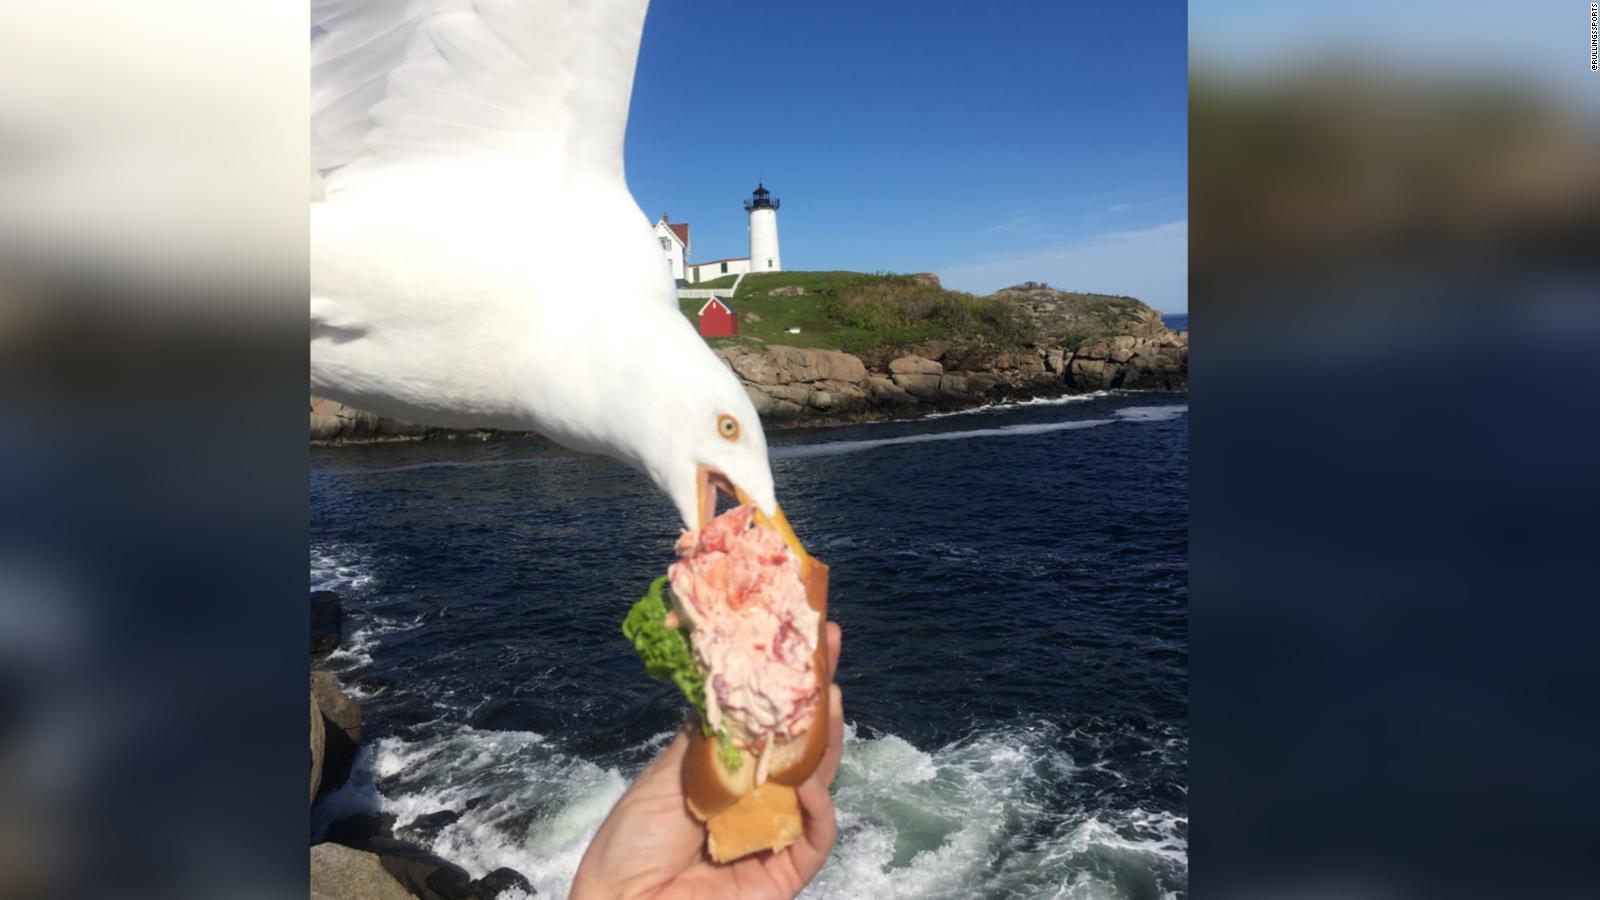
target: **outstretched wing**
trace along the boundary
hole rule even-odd
[[[312,0],[311,65],[312,161],[330,197],[372,173],[412,166],[475,167],[487,162],[508,163],[536,176],[623,178],[623,141],[637,57],[648,0]]]

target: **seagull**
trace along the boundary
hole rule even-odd
[[[780,532],[803,560],[806,555],[777,504],[762,424],[746,391],[681,313],[666,258],[624,178],[624,133],[648,0],[311,0],[310,382],[313,392],[368,411],[429,425],[536,432],[568,448],[614,458],[643,472],[671,500],[687,528],[704,527],[722,494],[757,506],[757,518]]]

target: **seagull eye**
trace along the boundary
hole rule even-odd
[[[735,440],[739,437],[740,428],[737,421],[733,416],[726,414],[722,414],[718,416],[717,425],[718,431],[721,436],[729,440]]]

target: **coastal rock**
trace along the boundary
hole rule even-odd
[[[313,691],[310,695],[310,802],[314,803],[320,786],[325,744],[325,732],[322,715],[317,703],[315,694]]]
[[[488,873],[481,878],[474,881],[471,886],[478,897],[484,900],[494,900],[504,891],[516,889],[530,896],[536,896],[536,890],[525,876],[513,869],[507,867],[503,867]]]
[[[866,380],[867,389],[872,399],[878,403],[899,406],[915,404],[916,400],[907,392],[888,378],[881,376],[869,376]]]
[[[362,714],[360,704],[342,691],[335,676],[326,672],[311,672],[311,696],[323,720],[324,737],[319,791],[323,794],[332,792],[346,782],[353,766],[361,736]]]
[[[941,283],[939,278],[935,273],[914,273],[909,277],[916,283],[927,286],[940,287]]]
[[[342,601],[339,595],[333,591],[319,590],[310,593],[310,651],[313,658],[319,657],[333,651],[339,645],[342,629]]]
[[[938,339],[911,344],[876,347],[859,356],[841,351],[755,343],[723,344],[712,350],[742,382],[758,416],[770,427],[793,423],[852,421],[905,414],[921,408],[950,409],[985,402],[1115,388],[1160,391],[1187,390],[1188,333],[1171,333],[1153,310],[1130,298],[1069,294],[1038,285],[1008,289],[1028,309],[1060,326],[1061,341],[1044,340],[1024,347],[998,346],[983,339],[959,343]],[[1103,335],[1089,340],[1084,333]]]
[[[412,896],[394,876],[384,869],[376,855],[333,843],[321,843],[310,848],[310,897],[314,900],[412,900]]]
[[[969,379],[962,375],[946,374],[941,377],[939,389],[942,394],[953,397],[964,397],[969,391]]]
[[[1094,341],[1078,348],[1072,358],[1068,373],[1068,383],[1079,390],[1092,390],[1118,388],[1140,390],[1178,391],[1187,389],[1188,348],[1186,335],[1167,332],[1154,337],[1145,337],[1125,335]]]
[[[328,826],[324,836],[327,841],[362,850],[370,850],[375,840],[393,840],[396,816],[392,814],[375,814],[349,817],[335,821]]]
[[[747,385],[770,385],[779,383],[779,368],[771,354],[738,346],[726,346],[718,348],[714,351]]]
[[[451,810],[441,810],[419,816],[395,830],[396,836],[423,847],[429,846],[442,830],[460,819],[462,813]]]
[[[977,397],[995,397],[1006,384],[1003,378],[991,373],[970,373],[965,376],[969,393]]]
[[[913,397],[929,400],[937,399],[943,375],[929,373],[927,374],[895,374],[891,376],[894,384],[898,386]]]
[[[906,355],[893,360],[888,364],[888,370],[891,375],[939,375],[943,373],[944,369],[940,362],[930,359],[914,355]]]
[[[804,296],[810,293],[804,288],[797,285],[790,285],[772,289],[767,292],[767,296],[780,298],[785,297],[791,297]]]
[[[859,357],[839,351],[812,350],[816,356],[815,367],[820,379],[844,382],[858,383],[864,380],[867,374],[866,367]]]
[[[464,868],[435,854],[399,840],[377,838],[372,841],[372,852],[376,853],[380,864],[405,890],[424,900],[476,900],[471,878]]]
[[[773,411],[774,401],[772,396],[760,386],[746,383],[744,387],[759,417],[764,420],[770,417]]]
[[[350,440],[418,439],[444,431],[359,410],[326,398],[310,396],[310,436],[312,441],[331,442]]]
[[[1167,331],[1158,311],[1131,297],[1080,293],[1056,290],[1040,283],[1025,283],[1003,289],[994,295],[1012,301],[1016,309],[1029,320],[1038,340],[1048,345],[1073,349],[1097,335],[1112,334],[1154,338]]]

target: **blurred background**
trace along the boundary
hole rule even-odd
[[[1593,460],[1600,305],[1600,75],[1591,70],[1589,4],[1363,3],[1196,2],[1191,8],[1192,579],[1192,892],[1226,897],[1591,896],[1593,723],[1599,484]],[[11,0],[0,17],[0,510],[0,896],[300,896],[305,887],[303,598],[306,533],[305,353],[306,13],[297,4]]]
[[[1583,671],[1597,633],[1594,441],[1600,302],[1600,77],[1591,70],[1589,4],[1208,2],[1190,4],[1191,290],[1194,338],[1191,523],[1193,892],[1199,897],[1593,896],[1592,877],[1575,864],[1594,844],[1587,773],[1594,743],[1594,680]]]
[[[304,897],[306,878],[303,796],[306,722],[303,643],[307,517],[306,379],[307,13],[300,3],[163,1],[137,4],[68,0],[10,0],[0,10],[0,435],[0,897]]]

